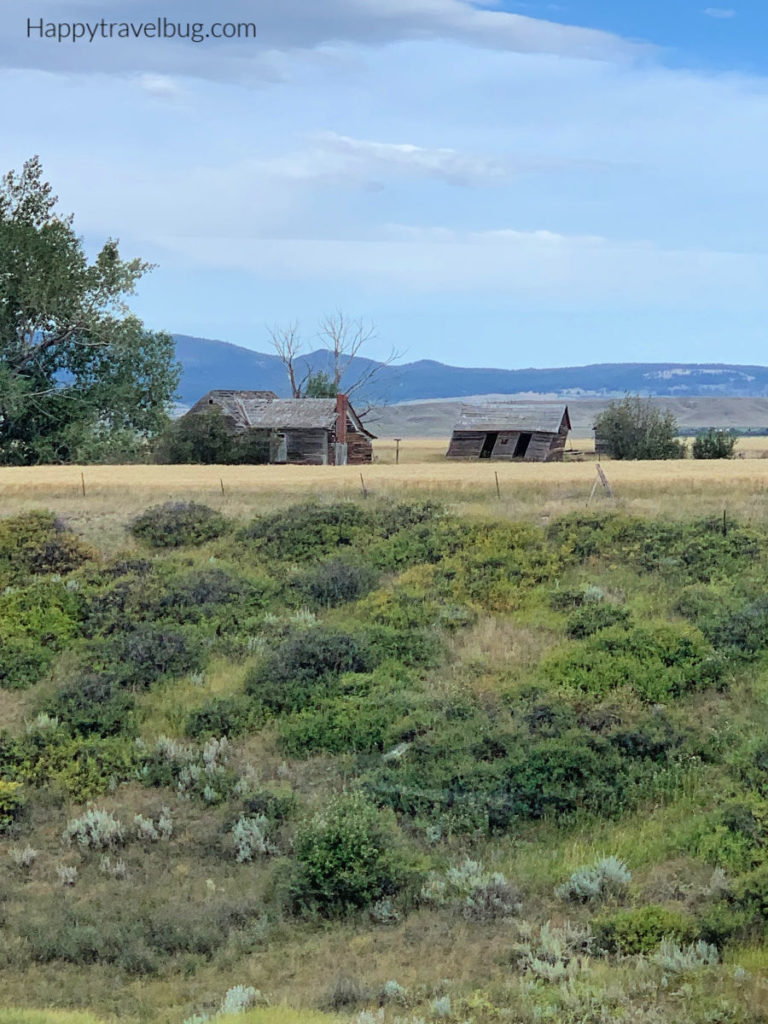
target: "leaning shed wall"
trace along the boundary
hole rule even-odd
[[[446,457],[457,458],[479,458],[485,441],[486,433],[482,432],[457,429],[453,431]]]

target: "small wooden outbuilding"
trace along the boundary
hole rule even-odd
[[[323,399],[280,399],[272,391],[212,390],[202,397],[188,412],[187,416],[203,414],[215,407],[219,408],[233,433],[256,431],[268,437],[270,448],[270,464],[322,465],[364,464],[372,461],[372,440],[376,437],[364,427],[345,395]]]
[[[447,458],[469,458],[534,461],[562,461],[565,446],[571,423],[567,406],[556,403],[510,402],[490,402],[482,406],[462,406],[460,418],[454,429],[447,454]]]

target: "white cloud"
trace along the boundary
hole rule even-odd
[[[454,184],[467,184],[496,181],[506,177],[512,168],[505,161],[463,153],[451,147],[430,148],[407,143],[391,143],[357,139],[330,131],[316,135],[317,152],[322,158],[319,164],[355,176],[398,175],[438,179]],[[313,167],[318,168],[318,160],[312,160]]]
[[[175,99],[182,95],[182,91],[180,85],[172,78],[168,76],[157,74],[148,73],[140,76],[138,80],[139,88],[150,95],[163,99]]]
[[[256,24],[257,38],[221,41],[206,39],[200,43],[170,39],[132,39],[100,38],[73,43],[41,38],[34,27],[29,38],[26,24],[55,21],[97,23],[103,18],[108,22],[155,22],[159,16],[156,0],[114,0],[107,13],[89,0],[38,0],[33,12],[27,0],[5,0],[0,7],[0,67],[34,67],[63,72],[155,73],[185,75],[207,79],[256,82],[275,79],[277,55],[343,44],[378,46],[409,40],[453,40],[476,47],[519,53],[548,53],[597,60],[623,60],[648,50],[613,34],[499,10],[495,3],[480,4],[477,0],[286,0],[255,5],[249,0],[231,0],[225,11],[212,8],[206,0],[189,0],[184,5],[168,3],[160,15],[170,23],[199,23],[206,27],[215,21]]]
[[[737,12],[733,9],[720,8],[712,7],[708,7],[702,12],[707,16],[714,19],[725,20],[731,19],[735,17]]]
[[[409,226],[392,226],[377,237],[339,239],[206,237],[204,250],[192,239],[181,236],[155,236],[154,245],[185,260],[189,265],[249,273],[262,281],[333,285],[340,280],[372,294],[477,296],[503,293],[507,300],[574,308],[594,308],[596,304],[618,304],[621,308],[639,310],[659,307],[680,310],[742,310],[745,303],[765,311],[768,305],[763,282],[768,272],[768,256],[712,250],[663,248],[648,241],[613,240],[591,236],[570,236],[548,231],[499,230],[484,232],[458,232],[450,228],[424,230]]]

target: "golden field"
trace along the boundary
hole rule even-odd
[[[279,507],[302,497],[326,499],[371,497],[435,498],[471,513],[542,519],[587,506],[597,476],[590,440],[574,439],[564,462],[550,464],[446,461],[444,440],[409,439],[401,444],[399,465],[395,464],[395,441],[383,439],[376,442],[374,464],[362,467],[97,465],[0,468],[0,498],[2,514],[11,514],[26,508],[49,506],[82,532],[109,544],[124,544],[123,523],[147,506],[169,500],[197,500],[237,516]],[[721,514],[724,510],[742,518],[762,520],[768,507],[768,438],[747,438],[738,444],[743,457],[725,461],[602,462],[603,468],[614,491],[610,498],[599,485],[591,499],[591,505],[614,506],[639,514]]]

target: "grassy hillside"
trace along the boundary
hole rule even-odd
[[[177,502],[133,518],[129,502],[92,512],[85,538],[47,511],[25,511],[0,521],[0,1006],[0,1024],[89,1024],[116,1019],[166,1024],[234,1017],[243,1024],[474,1022],[758,1022],[768,1014],[768,525],[765,517],[643,516],[616,510],[524,519],[450,510],[429,500],[391,501],[265,502],[257,514]],[[109,528],[99,543],[98,514]]]

